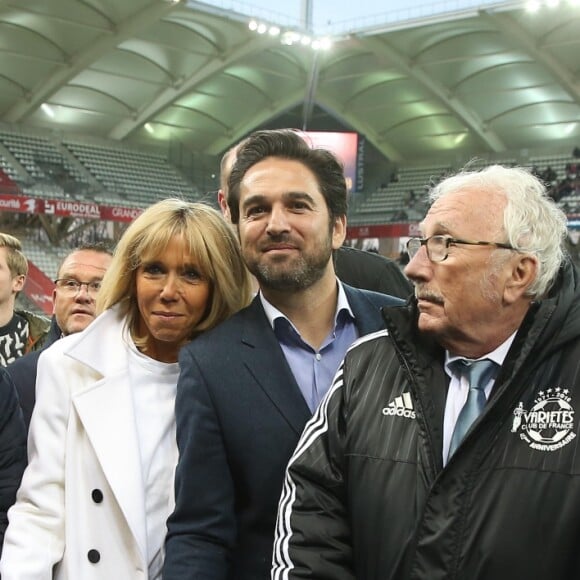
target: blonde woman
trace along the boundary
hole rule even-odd
[[[249,302],[251,295],[250,283],[234,233],[218,212],[205,205],[170,198],[147,208],[130,226],[120,240],[111,265],[104,278],[97,299],[98,318],[82,333],[61,339],[39,357],[37,399],[30,430],[29,461],[15,504],[11,509],[0,569],[3,580],[46,579],[71,580],[160,579],[164,553],[165,520],[173,508],[173,478],[176,458],[174,407],[179,348],[202,332],[217,325]]]

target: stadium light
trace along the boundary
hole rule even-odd
[[[541,6],[540,2],[537,0],[529,0],[526,4],[526,11],[531,13],[535,13],[538,12]]]
[[[300,41],[301,37],[302,36],[298,33],[294,31],[287,31],[283,33],[281,40],[282,44],[284,44],[288,46],[290,46]]]
[[[321,38],[314,38],[309,34],[290,29],[285,30],[276,25],[271,25],[252,18],[248,23],[248,29],[259,34],[268,34],[273,37],[280,37],[281,44],[288,46],[299,44],[303,46],[309,46],[314,50],[328,50],[332,45],[332,39],[327,37]]]
[[[55,118],[55,114],[53,110],[48,104],[44,103],[41,106],[42,111],[49,117],[51,118]]]

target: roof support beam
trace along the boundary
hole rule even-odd
[[[528,34],[524,30],[510,14],[504,13],[494,13],[483,10],[480,14],[484,17],[498,29],[510,42],[514,42],[518,47],[526,52],[537,62],[541,63],[548,69],[555,79],[572,97],[576,103],[580,104],[580,85],[575,79],[572,73],[566,69],[554,58],[535,44],[534,39]]]
[[[32,113],[43,103],[49,100],[51,96],[78,74],[87,68],[104,54],[118,46],[125,40],[132,37],[140,30],[159,20],[178,6],[167,2],[161,2],[157,0],[144,9],[140,10],[133,16],[123,22],[113,34],[101,37],[97,42],[91,45],[84,51],[72,57],[69,64],[59,69],[40,86],[36,88],[33,94],[20,102],[7,112],[3,121],[12,122],[19,122]]]
[[[164,109],[184,95],[190,92],[196,86],[222,71],[234,63],[252,54],[266,49],[277,42],[268,35],[260,36],[240,46],[234,47],[220,59],[213,57],[193,75],[182,82],[170,87],[165,90],[136,114],[133,119],[123,121],[111,131],[108,138],[119,140],[126,138],[130,133],[152,119]]]
[[[424,87],[441,102],[474,133],[494,152],[501,152],[506,150],[505,146],[493,131],[458,99],[450,95],[447,89],[440,83],[417,67],[412,65],[409,59],[401,55],[387,43],[371,37],[357,38],[362,46],[369,50],[374,54],[378,61],[386,66],[394,66],[408,76],[413,79]]]
[[[278,115],[295,107],[301,103],[303,99],[303,90],[299,89],[279,100],[271,103],[270,106],[262,109],[259,115],[253,117],[236,126],[234,130],[228,135],[213,142],[207,149],[208,155],[217,155],[226,149],[236,144],[249,133],[257,127],[259,127],[274,116]]]

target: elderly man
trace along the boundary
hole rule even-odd
[[[478,172],[464,172],[445,180],[432,191],[433,204],[421,225],[424,238],[410,239],[407,275],[415,284],[415,299],[405,308],[384,308],[388,330],[362,339],[347,354],[328,397],[307,426],[289,465],[279,509],[272,579],[489,580],[567,580],[580,577],[580,455],[577,444],[580,397],[580,306],[578,274],[563,252],[567,219],[547,196],[543,184],[523,169],[492,166]]]

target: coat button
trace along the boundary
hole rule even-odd
[[[91,495],[92,498],[95,503],[101,503],[103,500],[103,494],[101,490],[99,489],[96,489],[92,490]]]
[[[100,554],[98,550],[92,549],[90,551],[89,549],[87,556],[89,561],[94,564],[98,563],[100,560]]]

